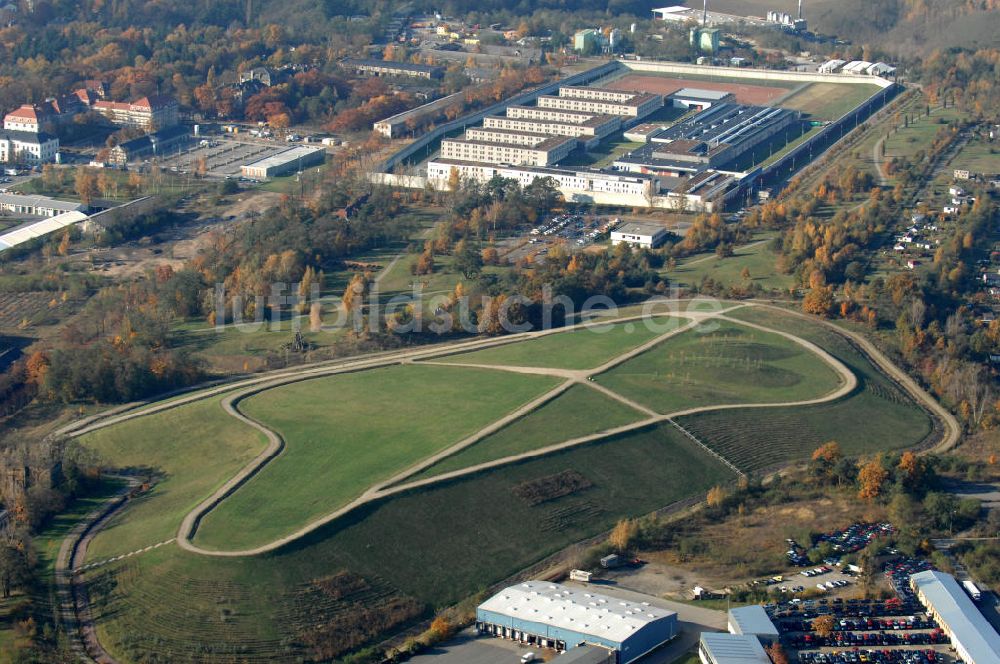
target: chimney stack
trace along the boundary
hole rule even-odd
[[[708,0],[704,0],[703,19],[703,27],[707,27],[708,16],[708,12],[707,5]]]
[[[798,0],[798,15],[797,17],[800,21],[802,18],[802,0]]]

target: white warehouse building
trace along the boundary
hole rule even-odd
[[[612,247],[623,243],[636,247],[643,248],[656,248],[666,239],[667,231],[663,226],[649,223],[629,222],[611,231],[610,236]]]
[[[943,631],[951,640],[952,647],[965,664],[997,664],[1000,660],[1000,636],[953,577],[948,574],[932,570],[911,575],[910,584],[918,598],[927,609],[928,613],[938,621]]]

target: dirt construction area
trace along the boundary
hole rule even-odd
[[[787,94],[794,84],[789,83],[788,87],[757,85],[739,82],[735,79],[731,81],[713,81],[679,78],[657,75],[628,74],[610,83],[605,87],[618,90],[637,91],[669,95],[683,88],[693,88],[706,90],[731,92],[735,94],[737,102],[752,105],[765,105]]]

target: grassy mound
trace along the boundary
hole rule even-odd
[[[777,334],[764,332],[726,321],[714,321],[668,340],[598,377],[597,381],[615,391],[662,413],[698,406],[740,403],[770,403],[802,400],[821,396],[837,388],[840,379],[836,372],[819,357],[796,343]]]
[[[642,419],[644,415],[619,402],[583,385],[575,385],[568,390],[540,408],[454,455],[447,457],[418,474],[406,480],[420,479],[541,448],[574,438],[596,433]]]
[[[415,606],[441,607],[473,594],[571,543],[610,528],[621,516],[642,514],[690,496],[703,494],[709,487],[733,478],[728,470],[670,427],[649,429],[393,497],[340,520],[275,554],[241,559],[221,559],[192,555],[168,546],[87,573],[101,640],[122,662],[293,662],[318,655],[321,645],[305,637],[332,624],[343,639],[363,636],[363,626],[339,623],[337,617],[352,606],[384,606],[385,629]],[[330,578],[348,573],[350,592],[329,592]]]
[[[352,500],[371,486],[472,434],[557,385],[560,379],[486,370],[423,365],[394,366],[291,383],[250,396],[239,404],[241,411],[275,429],[287,443],[283,452],[206,516],[195,538],[200,546],[221,549],[244,548],[264,544],[287,534]]]
[[[818,344],[851,369],[859,379],[858,387],[848,396],[835,402],[798,408],[742,409],[702,413],[680,418],[679,422],[702,440],[745,471],[759,470],[779,463],[807,458],[817,446],[829,440],[836,440],[846,455],[859,455],[914,446],[922,442],[932,431],[932,420],[907,394],[882,374],[842,336],[817,322],[761,308],[745,308],[732,313],[732,317],[784,330]]]
[[[118,514],[95,538],[89,548],[89,559],[97,560],[133,551],[173,537],[184,516],[215,489],[226,481],[264,449],[266,441],[263,435],[226,414],[215,397],[138,418],[87,434],[79,439],[81,444],[95,451],[108,463],[119,468],[146,469],[156,478],[152,490],[132,501],[128,509]]]

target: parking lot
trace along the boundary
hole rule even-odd
[[[534,263],[544,263],[545,255],[555,246],[561,244],[569,251],[583,250],[592,245],[606,240],[610,231],[618,223],[614,218],[587,216],[572,214],[560,214],[548,219],[541,220],[528,234],[511,238],[500,243],[501,248],[506,248],[505,258],[510,262],[516,262],[529,256]]]
[[[269,142],[260,142],[223,137],[201,139],[208,144],[203,144],[199,141],[194,142],[185,150],[161,161],[163,167],[171,170],[193,172],[197,167],[199,160],[205,158],[207,175],[219,177],[240,175],[240,166],[272,156],[290,148],[292,144],[277,141]]]
[[[493,638],[477,638],[473,627],[463,631],[445,644],[431,649],[425,653],[414,657],[410,661],[416,664],[513,664],[519,661],[520,657],[529,650],[526,647],[513,641]],[[553,654],[535,651],[541,656]]]

